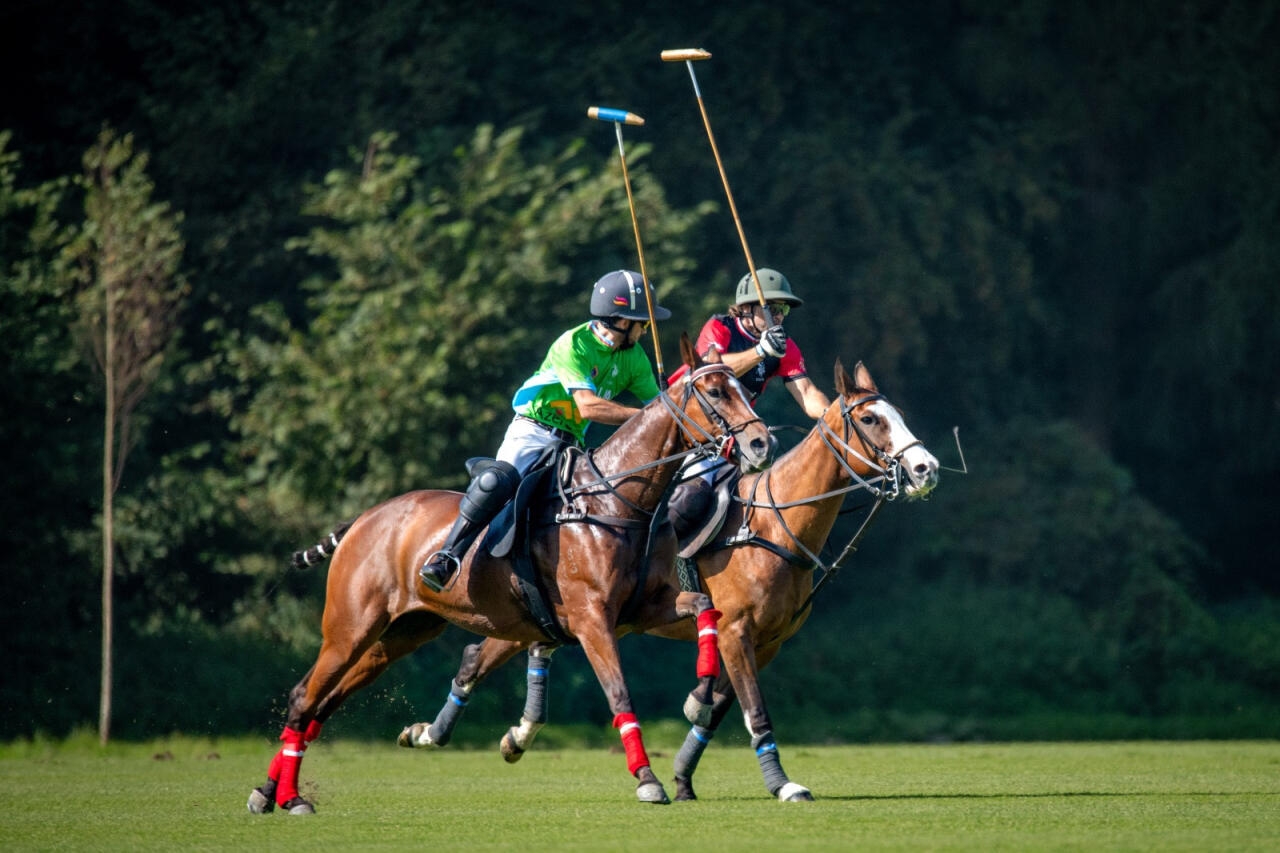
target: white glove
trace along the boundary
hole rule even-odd
[[[785,354],[788,337],[782,325],[776,325],[767,329],[762,336],[756,350],[762,357],[769,356],[776,358],[780,358]]]

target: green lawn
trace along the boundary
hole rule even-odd
[[[1082,850],[1235,851],[1280,849],[1280,742],[1144,742],[785,747],[782,761],[793,779],[813,789],[815,803],[781,804],[766,796],[751,750],[739,745],[715,743],[703,759],[698,778],[699,802],[656,806],[637,803],[622,754],[604,749],[535,748],[519,765],[505,765],[495,750],[420,752],[338,738],[313,744],[303,765],[303,792],[317,804],[317,816],[250,815],[244,805],[250,788],[260,783],[275,745],[264,739],[208,742],[182,738],[145,744],[114,744],[104,750],[83,738],[67,743],[41,742],[0,746],[0,850],[253,850],[257,849],[652,850]],[[659,776],[668,781],[676,740],[652,738],[649,749]]]

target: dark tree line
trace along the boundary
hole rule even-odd
[[[951,734],[1000,733],[995,718],[1098,713],[1145,719],[1236,714],[1239,733],[1271,734],[1280,648],[1275,561],[1257,555],[1276,517],[1280,434],[1279,270],[1280,10],[1268,3],[751,3],[725,7],[384,2],[15,2],[0,10],[0,48],[16,81],[0,110],[0,263],[3,267],[4,464],[2,649],[24,663],[0,688],[1,735],[65,730],[93,719],[98,623],[102,390],[76,348],[70,304],[49,282],[62,231],[81,223],[84,201],[67,181],[105,125],[132,135],[160,198],[181,214],[188,295],[177,352],[136,414],[137,444],[118,496],[116,589],[121,619],[121,733],[177,728],[166,695],[206,698],[211,730],[259,728],[315,643],[323,577],[288,572],[286,555],[343,517],[403,489],[462,484],[462,460],[495,447],[510,394],[556,331],[584,314],[586,285],[605,270],[636,264],[612,129],[586,119],[587,105],[623,107],[647,118],[626,134],[649,270],[676,315],[661,336],[671,364],[678,334],[724,306],[745,266],[685,68],[657,60],[664,47],[706,47],[698,78],[755,259],[787,273],[807,304],[788,319],[816,382],[829,391],[834,360],[865,360],[916,431],[950,467],[959,467],[950,427],[958,425],[970,474],[949,473],[929,504],[891,507],[823,600],[774,682],[802,698],[818,673],[844,675],[818,710],[850,738],[923,734],[891,714],[945,714]],[[412,659],[387,690],[434,697],[453,662]],[[802,420],[785,392],[770,391],[759,408],[776,425]],[[638,653],[656,702],[681,688]],[[365,719],[396,716],[370,700]]]

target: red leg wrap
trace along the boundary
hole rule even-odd
[[[650,761],[644,748],[640,726],[634,713],[623,713],[614,717],[613,726],[619,730],[627,759],[629,772],[634,776],[639,769],[650,766]]]
[[[278,781],[280,773],[283,756],[282,754],[283,750],[278,750],[272,760],[267,775],[269,780],[274,781]]]
[[[278,754],[279,764],[279,772],[276,802],[278,806],[283,806],[290,800],[299,796],[298,783],[300,765],[306,749],[306,745],[303,734],[286,726],[281,736],[284,746]]]
[[[698,643],[697,676],[701,678],[707,676],[718,677],[720,673],[720,660],[718,652],[718,637],[717,622],[722,615],[721,611],[714,609],[709,609],[697,615]]]
[[[318,721],[313,719],[308,725],[303,735],[303,739],[308,744],[317,739],[321,731],[323,724]]]

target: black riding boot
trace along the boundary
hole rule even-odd
[[[420,570],[421,581],[435,593],[443,590],[459,567],[461,561],[479,533],[497,514],[512,496],[521,479],[518,471],[509,463],[488,459],[481,459],[468,466],[472,479],[460,503],[458,517],[443,547],[431,555]]]

